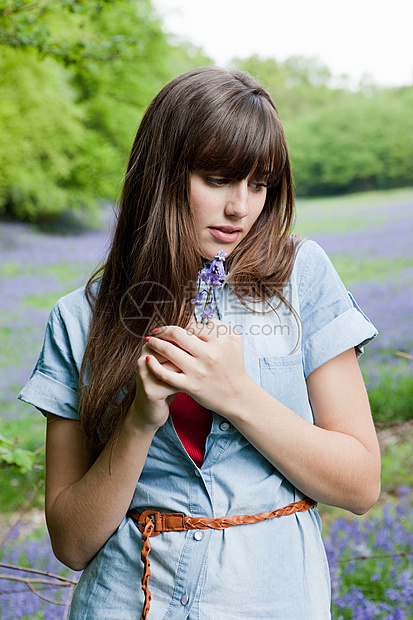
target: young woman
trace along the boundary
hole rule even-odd
[[[46,518],[55,554],[63,563],[83,573],[73,599],[71,619],[128,620],[148,616],[156,619],[227,620],[330,618],[329,575],[315,502],[322,502],[362,514],[378,499],[380,479],[380,456],[366,392],[357,361],[362,346],[375,336],[375,329],[348,294],[326,255],[316,243],[291,235],[294,204],[290,164],[283,129],[273,102],[262,86],[246,74],[208,67],[183,74],[164,87],[149,107],[138,130],[129,161],[113,243],[102,273],[94,274],[87,286],[61,299],[51,312],[42,353],[33,374],[20,396],[47,414],[47,461]],[[218,294],[214,288],[213,318],[205,323],[203,306],[190,304],[197,292],[198,272],[204,268],[222,273],[223,253],[228,277]],[[148,585],[149,543],[152,574]],[[206,296],[210,285],[200,280]]]

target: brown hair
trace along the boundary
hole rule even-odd
[[[227,260],[226,265],[231,272],[231,286],[242,301],[245,297],[269,300],[273,295],[288,305],[281,292],[291,272],[297,242],[290,234],[294,213],[294,202],[291,168],[283,129],[275,106],[266,90],[247,73],[227,71],[216,67],[203,67],[179,76],[164,87],[149,106],[138,129],[129,160],[112,247],[99,282],[100,270],[92,275],[85,289],[93,311],[88,340],[80,375],[81,421],[90,442],[99,450],[113,433],[131,405],[135,394],[136,363],[144,342],[143,336],[160,323],[186,326],[192,315],[190,283],[196,284],[198,270],[202,267],[202,257],[195,233],[188,193],[190,174],[195,169],[217,171],[232,179],[245,179],[254,171],[256,179],[265,178],[269,185],[264,208],[251,230]]]

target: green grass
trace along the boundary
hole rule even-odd
[[[335,197],[314,198],[297,200],[297,222],[295,228],[296,232],[306,235],[325,233],[341,233],[363,229],[372,224],[376,225],[384,222],[390,218],[394,219],[394,215],[389,212],[377,215],[377,207],[384,206],[388,204],[402,205],[413,201],[413,188],[375,192],[366,192]]]
[[[50,311],[59,298],[72,291],[74,288],[68,287],[62,291],[46,294],[26,296],[24,300],[26,306],[36,308],[37,310]]]
[[[13,333],[11,328],[5,327],[0,327],[0,341],[5,349],[7,348],[7,344]]]
[[[396,440],[387,447],[382,449],[382,484],[383,494],[388,495],[393,495],[399,487],[404,485],[413,487],[413,444],[407,440]]]
[[[375,422],[385,423],[392,422],[404,421],[413,419],[413,380],[410,376],[404,377],[399,377],[396,382],[389,373],[386,375],[382,373],[379,386],[369,389],[369,396],[370,404]]]
[[[0,277],[3,278],[10,278],[15,277],[21,274],[23,271],[21,267],[11,262],[7,263],[4,263],[4,264],[0,266]],[[27,273],[26,269],[24,272]]]
[[[48,276],[56,278],[61,282],[69,282],[76,279],[82,279],[82,281],[86,281],[85,272],[85,264],[82,262],[67,263],[55,265],[51,265],[41,268],[31,265],[26,265],[20,266],[12,262],[8,262],[0,266],[0,278],[4,278],[15,277],[19,275]]]
[[[370,259],[364,256],[356,262],[353,257],[348,255],[332,254],[330,257],[335,267],[346,286],[350,286],[357,282],[370,280],[374,280],[380,282],[385,282],[391,278],[395,281],[400,273],[405,269],[413,266],[413,258],[408,257],[389,259],[391,258],[384,258]]]

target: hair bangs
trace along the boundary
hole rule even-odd
[[[270,182],[278,176],[285,163],[284,137],[282,128],[276,111],[267,100],[258,96],[253,92],[241,92],[223,116],[222,109],[217,110],[216,116],[220,122],[216,122],[215,114],[211,114],[204,129],[204,135],[208,136],[199,146],[198,151],[193,158],[191,168],[195,169],[219,172],[232,179],[241,180],[252,175],[258,179],[266,179]]]

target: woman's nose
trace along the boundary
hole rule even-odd
[[[249,189],[247,180],[243,180],[232,183],[230,189],[225,210],[227,215],[239,218],[245,217],[248,213],[248,209]]]

